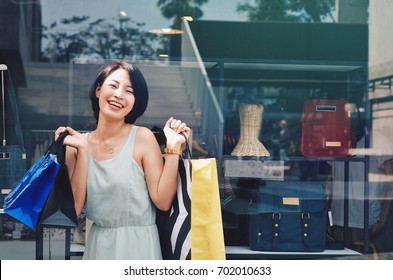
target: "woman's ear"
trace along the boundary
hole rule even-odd
[[[98,85],[96,88],[96,92],[95,90],[96,94],[96,96],[98,99],[100,95],[100,91],[101,87]]]

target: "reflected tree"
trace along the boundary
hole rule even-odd
[[[106,59],[143,59],[150,58],[155,52],[155,47],[157,44],[157,35],[143,30],[145,23],[134,22],[130,17],[120,17],[117,19],[100,19],[90,22],[87,16],[81,17],[74,17],[67,19],[62,19],[59,25],[56,21],[48,27],[43,26],[43,37],[46,41],[45,47],[42,52],[42,60],[54,62],[69,62],[73,57],[84,56]]]
[[[42,36],[47,42],[41,56],[43,61],[60,62],[65,62],[69,61],[71,53],[76,53],[81,54],[87,46],[87,42],[83,36],[79,36],[79,33],[69,32],[69,28],[72,28],[72,25],[80,25],[87,21],[89,17],[84,16],[82,17],[73,17],[69,19],[62,19],[60,23],[54,22],[48,27],[44,26],[42,28],[43,31]]]
[[[203,11],[199,8],[204,4],[208,2],[208,0],[158,0],[157,5],[160,9],[163,16],[168,19],[173,19],[173,23],[171,27],[176,29],[180,29],[181,25],[181,18],[184,16],[190,16],[195,19],[200,19],[203,15]]]
[[[115,51],[115,44],[119,41],[115,37],[112,32],[115,27],[112,23],[108,23],[105,19],[100,19],[91,23],[90,23],[86,29],[82,31],[82,35],[90,42],[89,47],[86,51],[86,55],[93,56],[98,55],[99,58],[107,59],[111,59]]]
[[[183,16],[190,16],[194,19],[198,19],[203,16],[203,12],[200,7],[204,4],[208,2],[208,0],[158,0],[157,4],[163,16],[168,19],[173,19],[173,23],[170,27],[174,29],[181,29],[181,22]],[[162,47],[163,47],[162,51],[168,50],[171,56],[180,56],[180,41],[179,36],[175,37],[171,35],[160,36]]]
[[[240,13],[245,13],[250,21],[282,21],[305,22],[321,22],[327,20],[335,22],[333,14],[332,14],[335,7],[335,0],[254,0],[254,5],[250,4],[250,1],[243,1],[243,3],[238,3],[237,10]]]

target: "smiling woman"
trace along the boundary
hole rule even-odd
[[[89,94],[93,109],[94,116],[98,122],[99,117],[100,109],[99,99],[97,95],[97,90],[99,91],[108,77],[117,70],[121,69],[125,72],[126,68],[130,76],[128,83],[128,89],[135,97],[135,104],[133,104],[132,108],[129,112],[125,117],[125,123],[134,123],[145,111],[147,107],[149,95],[148,94],[148,90],[146,82],[140,70],[131,64],[117,63],[111,65],[111,67],[106,67],[102,69],[100,75],[96,79],[91,88]],[[113,80],[106,81],[110,87],[119,87],[119,81]],[[126,77],[122,77],[123,80]],[[131,80],[133,83],[131,84]]]
[[[59,127],[56,132],[56,137],[66,129],[70,135],[65,138],[67,163],[77,214],[85,207],[87,218],[93,222],[87,238],[84,259],[161,259],[162,255],[156,221],[156,208],[167,212],[177,191],[177,177],[179,154],[172,151],[180,151],[186,140],[180,133],[184,133],[188,138],[190,130],[185,123],[170,117],[164,127],[167,149],[164,165],[160,148],[152,131],[133,124],[144,113],[148,102],[148,90],[144,77],[137,67],[129,63],[120,61],[111,63],[102,68],[92,85],[89,94],[97,124],[96,130],[81,134],[69,127]]]

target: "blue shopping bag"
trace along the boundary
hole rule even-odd
[[[41,157],[24,175],[12,189],[9,194],[5,197],[4,204],[4,212],[32,229],[35,229],[38,220],[54,182],[60,166],[60,162],[62,162],[65,155],[65,146],[63,146],[63,141],[67,133],[63,133],[55,142],[53,142],[46,152]]]

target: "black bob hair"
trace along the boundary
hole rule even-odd
[[[142,74],[138,68],[133,64],[122,61],[118,61],[116,62],[112,62],[102,67],[99,72],[97,77],[90,88],[89,95],[91,102],[92,107],[96,121],[98,122],[99,114],[100,109],[98,99],[96,95],[96,89],[101,86],[102,86],[107,77],[117,70],[122,69],[126,70],[129,74],[133,89],[135,98],[135,102],[133,107],[130,113],[124,119],[125,123],[133,124],[139,117],[143,115],[147,107],[149,97],[147,84]]]

